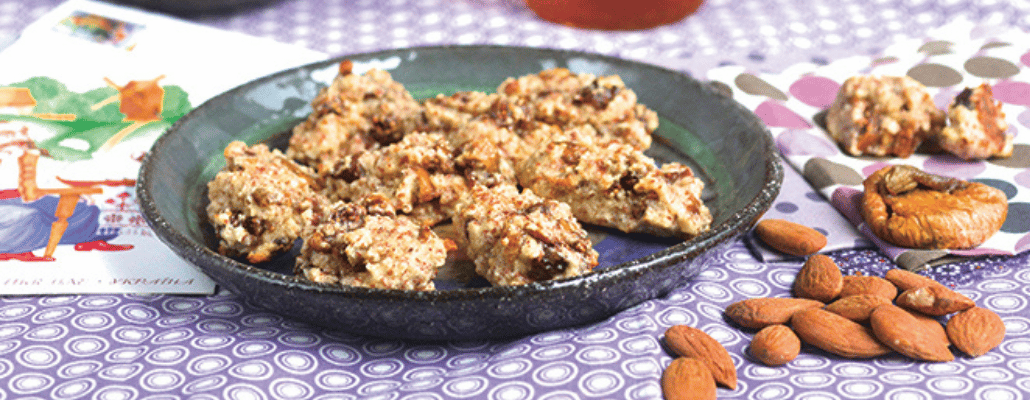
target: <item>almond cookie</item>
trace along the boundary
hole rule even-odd
[[[424,121],[422,107],[401,84],[393,80],[388,72],[376,69],[360,74],[353,73],[351,62],[345,61],[340,64],[339,74],[328,87],[322,89],[311,103],[313,110],[306,120],[294,127],[286,153],[291,159],[320,171],[325,170],[344,157],[364,151],[397,142],[405,135],[420,128]]]
[[[921,83],[906,76],[856,76],[845,80],[826,115],[826,128],[846,153],[853,155],[888,156],[909,157],[928,138],[938,132],[945,124],[945,113],[937,109],[930,95]]]
[[[224,255],[246,258],[251,263],[265,262],[274,256],[291,249],[304,228],[318,217],[320,207],[327,202],[317,191],[317,181],[310,170],[291,161],[278,150],[269,150],[266,145],[260,144],[249,147],[243,142],[233,141],[223,151],[227,164],[208,185],[208,204],[206,213],[219,239],[219,252]]]
[[[334,285],[344,285],[386,289],[413,290],[435,290],[435,285],[432,280],[441,266],[446,262],[448,251],[454,248],[453,243],[439,237],[427,226],[419,226],[406,217],[393,215],[392,207],[383,204],[384,197],[372,197],[361,203],[337,202],[328,210],[324,219],[304,232],[304,243],[295,265],[295,273],[312,281]]]
[[[456,201],[467,189],[464,177],[457,172],[452,156],[453,150],[441,134],[433,133],[411,133],[396,143],[344,157],[321,175],[325,182],[325,195],[333,201],[358,201],[372,195],[383,196],[396,213],[411,217],[419,224],[434,225],[451,217]]]
[[[594,250],[586,232],[572,214],[568,205],[557,201],[540,198],[528,189],[520,193],[514,185],[502,184],[491,188],[478,185],[473,187],[468,199],[463,201],[455,218],[455,225],[458,229],[469,257],[473,260],[477,273],[496,286],[522,285],[533,282],[577,276],[591,271],[598,263],[598,253]]]
[[[594,134],[606,141],[617,141],[641,150],[649,148],[652,140],[651,134],[658,128],[658,114],[638,102],[636,94],[617,75],[599,76],[587,73],[574,73],[564,68],[553,68],[538,73],[508,79],[499,86],[497,92],[527,105],[527,110],[535,121],[564,127],[589,126],[596,130]]]
[[[987,159],[993,157],[1011,157],[1013,149],[1013,135],[1007,132],[1008,127],[1004,113],[1001,109],[1001,102],[994,100],[991,87],[985,83],[975,88],[966,88],[957,96],[948,111],[948,126],[942,129],[936,140],[937,146],[963,159],[970,160]]]
[[[689,167],[676,163],[666,163],[660,167],[642,152],[626,144],[611,143],[604,145],[595,144],[589,135],[578,135],[575,130],[564,136],[559,136],[542,146],[519,167],[518,174],[519,183],[546,198],[562,201],[570,205],[576,218],[585,223],[615,228],[625,232],[635,232],[686,238],[692,238],[707,230],[712,222],[712,215],[700,197],[704,184]]]

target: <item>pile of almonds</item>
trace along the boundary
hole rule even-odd
[[[730,304],[724,314],[743,328],[759,329],[749,346],[752,357],[768,365],[782,365],[796,357],[802,342],[846,358],[871,358],[894,352],[919,360],[937,362],[954,360],[950,345],[972,357],[977,357],[1000,345],[1005,335],[1005,324],[995,312],[979,307],[970,299],[930,278],[901,269],[890,270],[883,276],[844,276],[834,261],[825,255],[813,254],[825,245],[825,237],[808,227],[781,220],[764,220],[755,227],[756,236],[771,247],[800,256],[808,256],[793,283],[793,298],[753,298]],[[953,315],[944,326],[936,318]],[[793,247],[784,247],[784,243],[793,243]],[[816,243],[804,247],[798,243]]]
[[[1005,333],[1004,323],[996,313],[976,306],[971,299],[929,278],[901,269],[889,270],[883,278],[874,276],[844,276],[832,259],[823,255],[811,255],[800,270],[793,287],[795,298],[753,298],[731,304],[725,311],[728,318],[744,328],[759,329],[749,346],[752,357],[767,365],[782,365],[799,355],[800,341],[845,358],[871,358],[895,352],[917,360],[940,362],[954,360],[950,345],[974,358],[1001,344]],[[935,318],[954,314],[944,326]]]
[[[770,366],[784,365],[800,354],[802,342],[844,358],[872,358],[895,352],[917,360],[940,362],[954,360],[951,346],[972,357],[977,357],[1000,345],[1005,335],[1005,324],[995,312],[976,306],[974,301],[928,277],[900,269],[889,270],[884,277],[855,275],[845,277],[832,258],[816,253],[826,245],[826,237],[813,229],[787,221],[767,219],[755,226],[755,235],[769,246],[788,254],[808,257],[792,284],[793,297],[753,298],[730,304],[724,314],[742,328],[756,330],[748,351],[755,360]],[[714,399],[716,384],[732,389],[736,388],[736,371],[727,351],[722,345],[702,331],[685,325],[678,325],[667,329],[664,342],[676,357],[663,374],[662,387],[666,399]],[[937,318],[951,315],[945,326]]]
[[[735,366],[728,352],[720,343],[703,331],[686,325],[674,325],[665,332],[665,345],[677,356],[663,373],[661,384],[666,400],[716,399],[716,384],[732,389],[736,388],[737,379]]]

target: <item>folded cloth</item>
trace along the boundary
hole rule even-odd
[[[855,227],[851,222],[817,191],[793,168],[785,168],[784,179],[780,193],[768,211],[763,215],[762,219],[781,219],[811,227],[827,236],[827,245],[819,251],[822,253],[846,249],[871,248],[874,244]],[[755,237],[752,231],[746,238],[746,243],[758,259],[767,262],[781,261],[796,258],[773,249],[767,246]]]
[[[784,158],[866,237],[901,267],[914,270],[982,255],[1013,255],[1030,249],[1030,136],[1018,131],[1030,127],[1030,71],[1030,35],[1022,31],[993,26],[985,28],[960,19],[933,31],[925,38],[900,40],[876,55],[848,57],[825,65],[805,63],[794,65],[777,74],[752,73],[737,65],[710,70],[706,78],[727,84],[734,99],[754,111],[769,127]],[[924,84],[939,109],[945,110],[962,90],[986,83],[991,86],[996,99],[1001,101],[1010,133],[1015,137],[1012,157],[967,161],[945,153],[931,154],[917,153],[908,157],[855,157],[843,152],[824,128],[823,118],[845,79],[857,75],[910,76]],[[958,250],[920,250],[897,247],[879,240],[866,225],[857,206],[863,193],[862,180],[880,168],[898,164],[911,165],[930,173],[983,183],[1001,189],[1008,197],[1009,212],[1001,230],[977,248]],[[809,217],[807,225],[820,223]]]

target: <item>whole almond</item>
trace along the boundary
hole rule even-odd
[[[753,338],[749,347],[749,354],[757,360],[768,366],[777,366],[786,364],[796,358],[800,352],[801,343],[795,332],[785,325],[771,325],[760,330]]]
[[[765,219],[757,223],[754,230],[755,235],[764,243],[770,247],[783,253],[796,256],[805,256],[813,254],[825,247],[827,243],[826,236],[812,228],[799,224],[781,219]]]
[[[892,283],[897,287],[899,291],[903,291],[914,288],[930,286],[944,286],[932,278],[931,278],[906,270],[896,268],[887,271],[884,278]]]
[[[719,342],[703,331],[686,325],[676,325],[669,328],[665,333],[665,342],[672,352],[679,356],[696,358],[705,362],[709,369],[716,383],[732,389],[736,388],[737,378],[735,366],[728,352]]]
[[[950,341],[946,334],[944,325],[934,317],[919,313],[910,311],[909,313],[912,314],[920,325],[920,330],[926,334],[928,340],[932,340],[936,342],[941,346],[947,347],[951,345]]]
[[[908,289],[901,293],[896,299],[897,305],[906,309],[934,316],[941,316],[960,311],[969,309],[975,306],[975,303],[967,297],[942,285],[936,285]]]
[[[885,346],[875,338],[869,328],[831,312],[816,308],[798,311],[791,319],[791,326],[799,338],[804,342],[828,352],[847,358],[871,358],[890,353],[891,349]]]
[[[716,385],[711,373],[703,361],[699,359],[686,357],[678,357],[672,361],[664,371],[660,382],[665,400],[716,400]]]
[[[868,321],[871,313],[877,306],[891,303],[891,301],[883,296],[870,294],[860,294],[843,297],[825,306],[824,309],[844,317],[850,320],[861,323]]]
[[[838,265],[829,257],[818,253],[809,257],[797,274],[793,283],[793,292],[796,297],[818,300],[825,303],[831,301],[839,295],[843,285],[843,277]]]
[[[815,300],[791,298],[755,298],[739,301],[729,305],[725,311],[726,316],[739,325],[746,328],[760,329],[770,325],[788,323],[795,312],[805,309],[823,307],[824,303]]]
[[[852,276],[843,276],[843,283],[840,295],[841,298],[854,295],[863,294],[867,294],[878,295],[886,298],[892,302],[896,296],[898,292],[896,287],[888,280],[875,276]]]
[[[870,324],[874,334],[883,344],[897,352],[914,359],[929,361],[952,361],[954,357],[947,345],[941,343],[937,333],[927,331],[925,323],[921,322],[911,313],[895,305],[888,304],[877,307],[870,316]]]
[[[946,331],[949,340],[957,349],[973,357],[977,357],[986,353],[1001,344],[1005,336],[1005,324],[999,315],[985,308],[975,307],[958,313],[947,322]]]

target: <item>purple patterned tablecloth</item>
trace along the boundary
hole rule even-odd
[[[739,330],[722,317],[726,305],[749,297],[787,296],[800,259],[760,260],[746,241],[737,242],[718,253],[721,262],[702,273],[692,284],[592,325],[500,341],[421,343],[353,336],[298,323],[248,304],[225,290],[212,296],[126,295],[8,296],[0,298],[0,399],[86,399],[327,399],[331,398],[426,399],[461,398],[514,399],[661,398],[659,375],[672,358],[660,342],[664,330],[675,324],[687,324],[704,330],[728,348],[741,379],[737,390],[718,389],[719,398],[762,399],[939,399],[943,398],[1024,399],[1030,392],[1030,255],[980,258],[936,267],[928,273],[1001,315],[1006,327],[1006,341],[986,355],[943,363],[922,363],[894,355],[870,360],[846,360],[806,346],[799,358],[782,367],[768,368],[748,357],[747,347],[753,332]],[[753,71],[779,71],[798,62],[824,64],[847,55],[874,55],[894,40],[919,36],[956,18],[1029,30],[1030,4],[987,0],[961,1],[711,0],[696,14],[677,24],[639,32],[597,32],[567,28],[540,21],[518,0],[280,0],[237,10],[179,17],[203,25],[260,36],[336,55],[399,47],[442,44],[499,44],[578,49],[659,64],[698,76],[715,67],[737,64]],[[827,221],[824,231],[855,244],[854,230],[795,170],[788,168],[784,188],[769,215],[808,222]],[[61,2],[56,0],[0,0],[0,48],[14,40],[23,28]],[[847,273],[881,274],[896,265],[873,248],[844,249],[829,253]]]

